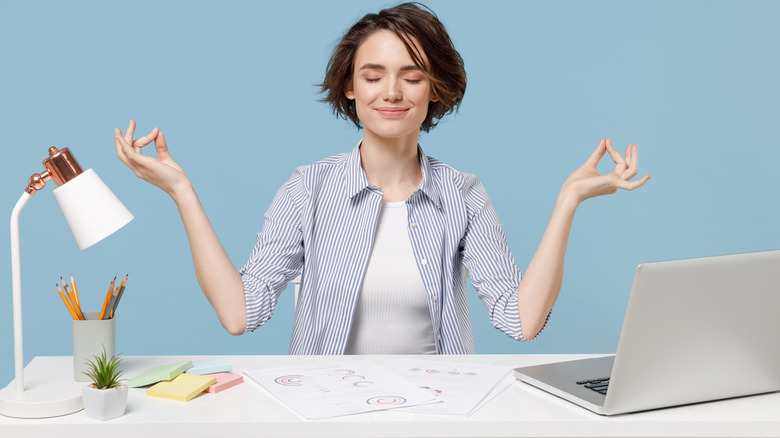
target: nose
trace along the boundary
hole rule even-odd
[[[385,82],[386,85],[383,91],[383,100],[389,102],[396,102],[402,99],[402,93],[399,86],[401,82],[396,78],[389,78],[391,79]]]

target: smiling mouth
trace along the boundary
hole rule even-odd
[[[407,112],[408,108],[390,107],[384,107],[380,108],[376,108],[376,111],[381,115],[387,117],[398,117],[403,115]]]

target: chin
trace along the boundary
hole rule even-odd
[[[406,138],[410,136],[419,136],[420,128],[420,124],[412,126],[404,125],[406,126],[390,126],[386,123],[383,123],[384,126],[375,126],[377,125],[368,126],[364,124],[363,128],[365,132],[369,132],[378,137],[390,139],[397,139]]]

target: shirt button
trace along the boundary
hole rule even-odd
[[[427,262],[428,263],[426,259],[422,259],[421,262],[421,263],[423,266],[427,266]]]
[[[431,296],[431,301],[433,302],[437,302],[437,298],[438,297],[434,296],[432,298]]]
[[[439,334],[436,335],[436,340],[439,341],[440,341],[441,337],[441,335]]]
[[[417,223],[415,222],[411,222],[410,226],[411,226],[412,229],[416,229],[417,227]]]

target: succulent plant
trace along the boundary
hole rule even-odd
[[[117,368],[123,359],[120,355],[115,355],[108,358],[105,348],[103,346],[103,353],[99,356],[93,356],[95,360],[86,360],[88,371],[83,373],[93,382],[93,387],[97,389],[107,389],[119,386],[123,371]]]

